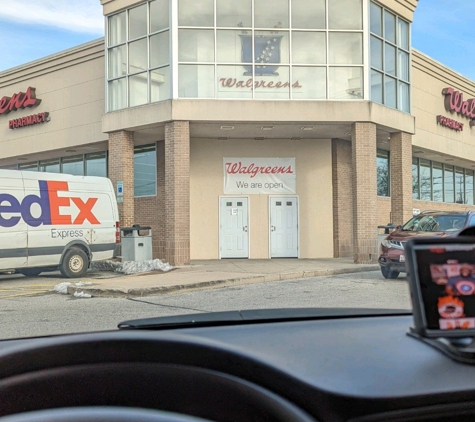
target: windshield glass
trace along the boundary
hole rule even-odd
[[[415,217],[405,224],[402,228],[403,231],[432,232],[450,232],[459,230],[463,228],[467,218],[465,215],[453,215],[449,214],[447,215],[420,215]]]
[[[117,329],[119,322],[134,319],[241,310],[346,308],[411,309],[403,247],[412,234],[403,232],[399,239],[386,239],[396,227],[415,232],[457,234],[475,206],[475,129],[473,125],[475,74],[466,51],[471,51],[473,14],[474,0],[449,1],[353,0],[0,0],[0,90],[0,339]],[[450,34],[458,34],[465,44],[455,44]]]

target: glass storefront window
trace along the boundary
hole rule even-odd
[[[214,98],[215,94],[214,83],[215,85],[214,65],[179,65],[178,73],[179,97],[200,98]]]
[[[126,62],[127,64],[126,49],[126,45],[121,45],[123,46],[116,47],[109,50],[108,55],[108,64],[109,62],[108,71],[108,75],[109,79],[111,79],[122,76],[126,75],[127,71]]]
[[[178,24],[181,26],[214,27],[214,0],[178,0]]]
[[[113,46],[119,44],[124,43],[126,39],[126,12],[122,12],[117,14],[113,15],[108,18],[108,45]]]
[[[86,169],[85,174],[88,176],[94,176],[107,177],[108,174],[107,169],[107,155],[105,152],[86,154],[85,159],[85,167]]]
[[[120,78],[122,79],[113,80],[108,83],[108,110],[112,111],[122,109],[126,107],[127,96],[126,85],[126,78]]]
[[[297,64],[326,64],[326,37],[324,32],[294,32],[292,36],[292,63]],[[308,45],[315,46],[309,50]]]
[[[38,162],[33,162],[35,163],[31,163],[19,164],[18,166],[18,170],[27,171],[38,171]]]
[[[129,9],[129,40],[145,36],[147,33],[147,4],[143,4],[139,6]]]
[[[169,31],[164,31],[150,37],[150,68],[158,67],[170,63],[169,50]]]
[[[142,73],[134,75],[129,78],[129,106],[132,107],[140,105],[146,104],[148,99],[147,97],[148,85],[148,72],[142,72]]]
[[[370,31],[375,34],[381,36],[382,36],[382,8],[374,3],[371,3],[370,8]]]
[[[150,3],[150,32],[153,33],[168,28],[169,16],[169,0],[155,0]]]
[[[432,164],[432,200],[440,202],[443,201],[443,171],[442,164],[434,162]]]
[[[170,66],[166,66],[161,68],[150,71],[149,77],[150,93],[150,101],[153,102],[162,101],[170,98],[171,94],[170,75]]]
[[[252,59],[251,55],[244,59],[242,48],[242,44],[240,36],[242,31],[228,30],[217,30],[216,36],[217,48],[217,63],[241,63],[245,60],[252,64]]]
[[[292,1],[292,17],[291,24],[293,28],[308,29],[323,29],[326,27],[325,18],[325,0],[302,0],[298,1]]]
[[[293,79],[295,82],[292,87],[292,98],[297,99],[326,99],[326,67],[293,67]]]
[[[377,150],[376,168],[377,174],[377,195],[386,197],[390,196],[390,181],[389,158],[389,151]]]
[[[329,64],[363,64],[362,33],[351,33],[335,32],[329,34]]]
[[[61,158],[61,173],[83,176],[84,174],[84,162],[83,155],[76,155],[78,156],[67,157]]]
[[[396,108],[397,104],[396,93],[396,79],[386,76],[385,75],[384,82],[384,104],[388,105],[389,107]]]
[[[148,69],[147,46],[147,40],[148,39],[144,38],[137,41],[131,42],[129,45],[129,58],[128,73],[131,74],[139,72]]]
[[[289,0],[272,0],[272,4],[267,0],[254,0],[254,8],[255,12],[254,19],[254,24],[256,28],[289,28]]]
[[[39,164],[39,169],[41,172],[60,173],[60,166],[59,159],[51,159],[53,160],[48,160],[40,161]]]
[[[370,40],[371,46],[370,45],[371,62],[371,66],[377,69],[382,70],[383,68],[383,42],[379,39],[373,36],[372,35]]]
[[[383,102],[383,91],[382,87],[383,83],[383,75],[380,73],[373,70],[371,72],[371,97],[373,101],[381,103]]]
[[[355,30],[362,29],[362,0],[330,0],[328,3],[328,13],[329,29],[353,29]]]
[[[472,170],[465,170],[465,203],[469,205],[473,205],[474,203],[474,171]]]
[[[461,167],[456,167],[455,170],[455,194],[456,198],[455,202],[460,204],[464,204],[465,202],[465,192],[464,171]]]
[[[418,158],[414,157],[412,163],[412,185],[413,199],[420,199],[419,188],[419,163]]]
[[[157,168],[156,151],[156,146],[154,144],[145,146],[135,147],[134,152],[134,197],[148,196],[152,196],[156,195],[157,177],[156,166]]]
[[[388,41],[392,43],[396,43],[396,16],[386,10],[384,12],[384,38]]]
[[[258,76],[256,75],[254,79],[255,83],[255,98],[264,99],[290,99],[290,84],[285,85],[290,79],[290,68],[287,66],[280,66],[275,76],[272,80],[273,84],[268,81],[268,77],[264,76]],[[275,88],[279,82],[280,84],[280,88]]]
[[[329,98],[334,99],[359,99],[363,98],[362,91],[363,93],[363,72],[362,68],[356,67],[330,67],[329,72]]]
[[[214,30],[187,29],[179,29],[179,61],[184,62],[214,62]]]
[[[431,180],[431,163],[429,160],[421,159],[419,161],[419,168],[420,190],[420,199],[424,201],[431,201],[431,191],[432,187]]]
[[[218,27],[252,27],[252,0],[235,0],[231,1],[227,0],[216,0],[216,18]]]
[[[444,165],[444,201],[447,202],[455,202],[454,185],[454,166]]]
[[[216,96],[219,98],[252,98],[253,94],[253,88],[254,84],[253,82],[252,75],[243,76],[243,66],[219,65],[217,67],[217,79]]]

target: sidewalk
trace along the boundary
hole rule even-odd
[[[185,291],[241,284],[247,284],[321,276],[379,270],[379,265],[375,264],[362,265],[353,263],[352,258],[329,258],[327,259],[283,259],[261,260],[225,260],[208,260],[192,261],[191,265],[177,268],[168,272],[157,271],[130,275],[118,276],[112,273],[111,278],[103,279],[82,278],[80,281],[93,283],[84,287],[77,287],[73,284],[68,287],[68,294],[79,292],[90,294],[94,297],[138,297],[165,294],[181,291]]]

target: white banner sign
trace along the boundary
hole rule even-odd
[[[296,177],[295,158],[269,158],[265,157],[245,158],[228,158],[224,157],[223,161],[224,167],[224,194],[292,194],[296,193]]]

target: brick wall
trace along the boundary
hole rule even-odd
[[[116,190],[117,181],[123,181],[124,187],[123,202],[118,204],[119,214],[121,227],[129,227],[135,223],[134,211],[134,171],[133,167],[134,149],[134,136],[133,132],[125,131],[117,131],[109,134],[108,148],[109,152],[108,157],[108,175],[112,182]]]
[[[343,140],[335,139],[332,142],[332,170],[333,192],[333,214],[334,248],[334,257],[353,257],[353,199],[351,143]]]
[[[189,264],[190,258],[190,148],[189,121],[174,121],[166,124],[165,129],[165,172],[164,177],[165,205],[165,244],[160,247],[165,246],[165,258],[172,265],[182,265]]]
[[[376,155],[376,125],[372,123],[358,123],[353,124],[352,131],[353,203],[353,222],[354,259],[355,263],[372,263],[377,262],[378,253],[377,236],[375,236],[375,232],[377,225],[377,178],[375,169]]]
[[[390,168],[391,190],[391,214],[392,222],[397,225],[403,224],[412,217],[412,135],[402,132],[391,134],[390,141]]]

